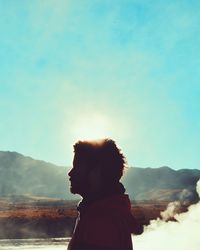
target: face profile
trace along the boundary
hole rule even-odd
[[[75,155],[73,161],[73,166],[69,173],[68,174],[71,186],[70,185],[70,189],[71,193],[76,194],[84,195],[82,194],[84,194],[86,189],[87,189],[88,183],[88,177],[87,173],[88,171],[86,167],[86,163],[85,165],[75,153]]]
[[[123,174],[123,172],[126,163],[125,158],[116,145],[115,142],[109,139],[101,139],[103,140],[83,141],[78,141],[74,146],[74,153],[73,166],[68,174],[71,186],[70,187],[70,191],[75,194],[80,194],[80,195],[91,192],[93,188],[97,189],[97,184],[102,187],[108,186],[112,186],[112,184],[118,182]]]

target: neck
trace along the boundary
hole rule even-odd
[[[118,182],[111,185],[106,185],[102,186],[99,190],[96,190],[92,192],[88,192],[88,193],[82,195],[83,198],[82,202],[86,204],[90,204],[98,200],[104,199],[104,198],[112,196],[112,195],[123,194],[125,193],[125,189],[122,183]]]

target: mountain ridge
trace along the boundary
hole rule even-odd
[[[29,156],[25,156],[17,152],[7,151],[0,151],[0,197],[14,195],[28,195],[62,199],[77,199],[77,196],[72,195],[69,190],[69,181],[66,173],[69,171],[69,167],[58,166],[48,162],[40,160],[36,160]],[[188,190],[185,193],[185,199],[195,200],[198,196],[195,192],[196,183],[200,177],[200,170],[196,169],[184,169],[176,170],[172,169],[167,166],[163,166],[159,168],[154,168],[146,167],[148,168],[129,167],[122,178],[122,182],[125,186],[128,193],[131,199],[142,200],[169,200],[184,199],[183,190]]]

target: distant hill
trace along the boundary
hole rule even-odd
[[[43,161],[37,160],[32,159],[31,157],[27,157],[15,152],[4,152],[0,151],[0,196],[19,195],[26,195],[47,197],[54,198],[62,198],[71,199],[75,197],[69,193],[69,182],[67,178],[67,167],[60,167]]]
[[[174,170],[168,167],[152,168],[139,168],[133,167],[135,168],[130,168],[123,178],[123,184],[124,182],[132,200],[135,197],[136,200],[183,200],[181,201],[188,200],[197,200],[198,196],[196,192],[196,184],[200,177],[200,170],[194,169],[188,169]]]
[[[10,152],[0,151],[0,197],[15,197],[23,195],[26,197],[30,196],[45,197],[60,199],[77,199],[78,197],[71,194],[69,190],[69,181],[67,177],[67,171],[70,169],[66,167],[57,166],[53,164],[38,160],[35,160],[30,157],[27,157],[15,152]],[[196,183],[200,177],[200,170],[183,169],[176,171],[168,167],[154,168],[133,168],[131,166],[124,176],[122,180],[131,199],[142,200],[197,200],[197,195],[195,191]]]

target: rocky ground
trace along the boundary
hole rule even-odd
[[[78,201],[50,200],[34,201],[28,201],[24,202],[20,201],[14,202],[10,200],[4,199],[0,199],[0,238],[2,239],[9,238],[7,239],[28,238],[38,238],[61,237],[70,237],[72,233],[76,217],[77,216],[76,205]],[[140,201],[132,204],[132,212],[137,219],[144,225],[148,224],[150,220],[154,219],[160,216],[160,212],[165,210],[167,206],[168,202]],[[181,205],[178,212],[182,212],[187,210],[187,205]]]

